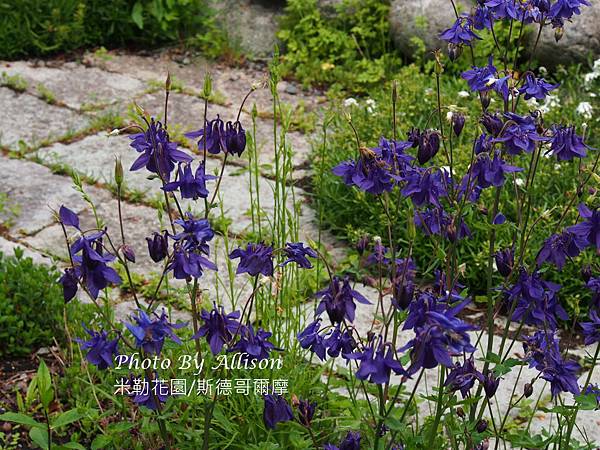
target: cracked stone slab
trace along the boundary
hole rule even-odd
[[[85,116],[80,115],[68,109],[50,105],[35,97],[25,93],[19,94],[7,88],[0,87],[0,101],[3,111],[0,117],[0,144],[17,150],[19,142],[23,141],[27,146],[35,146],[44,141],[58,138],[85,129],[90,120]]]
[[[76,212],[83,210],[86,206],[79,193],[74,190],[70,178],[54,174],[45,166],[29,161],[8,158],[0,155],[0,169],[5,175],[0,181],[0,192],[6,193],[7,199],[6,211],[0,215],[0,220],[7,222],[10,235],[16,237],[20,235],[31,235],[44,228],[55,223],[51,209],[57,210],[63,204],[67,205]],[[86,186],[85,191],[102,201],[110,197],[110,193],[91,186]]]
[[[39,264],[48,265],[52,265],[52,261],[49,257],[45,256],[40,253],[31,250],[27,247],[23,245],[19,245],[19,243],[8,240],[0,236],[0,253],[2,253],[6,256],[11,256],[15,255],[15,250],[20,249],[23,253],[23,258],[31,258],[34,263]]]
[[[144,91],[148,87],[138,79],[124,74],[108,72],[95,67],[87,67],[79,63],[71,62],[53,66],[35,65],[25,61],[17,61],[9,64],[5,63],[0,69],[11,76],[18,75],[25,79],[29,84],[28,90],[36,95],[39,91],[38,86],[42,85],[54,95],[58,101],[63,103],[67,106],[79,110],[111,104],[119,100],[130,98]]]
[[[134,172],[126,170],[139,154],[129,146],[130,140],[125,136],[110,137],[105,134],[98,134],[70,144],[56,144],[38,151],[37,156],[47,164],[66,164],[80,173],[87,174],[107,182],[112,180],[113,176],[115,155],[121,156],[125,170],[125,183],[128,188],[144,192],[145,200],[150,200],[161,194],[159,180],[147,180],[149,173],[144,169]],[[250,213],[250,183],[247,170],[242,167],[226,165],[218,196],[222,199],[225,216],[231,220],[229,231],[238,234],[251,228],[252,220]],[[259,191],[261,199],[261,209],[268,218],[274,215],[273,181],[259,176]],[[207,158],[207,173],[218,174],[222,163],[218,158]],[[194,211],[203,211],[203,202],[200,198],[197,202],[184,202],[184,210],[190,205]],[[302,201],[302,190],[296,189],[296,201]],[[210,192],[216,187],[213,180],[207,185]],[[285,203],[292,208],[291,194]],[[218,211],[213,211],[213,215],[218,215]],[[200,156],[196,155],[196,161]]]

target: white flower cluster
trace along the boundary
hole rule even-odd
[[[372,99],[370,98],[364,101],[366,111],[370,114],[374,113],[377,107],[377,106],[376,102]],[[359,103],[355,98],[349,97],[350,98],[346,98],[343,102],[343,106],[346,108],[357,107],[359,107]]]
[[[600,59],[596,59],[594,63],[592,70],[592,71],[584,75],[584,83],[585,87],[589,89],[592,85],[593,81],[600,77]]]

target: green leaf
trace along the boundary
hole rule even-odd
[[[11,412],[8,412],[0,415],[0,420],[26,425],[33,427],[40,427],[44,429],[45,425],[38,422],[32,418],[24,414]]]
[[[99,435],[92,441],[91,446],[91,450],[97,450],[105,448],[108,445],[112,443],[112,439],[110,436],[106,435]]]
[[[53,445],[53,448],[62,449],[71,449],[82,450],[86,450],[86,448],[80,444],[76,442],[69,442],[64,444],[59,447],[54,447]]]
[[[54,394],[51,377],[50,373],[44,361],[41,359],[36,376],[37,380],[38,391],[40,396],[40,399],[45,409],[49,409],[48,408],[54,397]]]
[[[143,29],[144,25],[143,16],[143,7],[142,3],[139,1],[134,4],[131,15],[131,17],[135,24],[141,29]]]
[[[31,440],[43,449],[47,450],[49,447],[48,435],[47,430],[40,428],[35,428],[30,429],[29,436]]]
[[[600,406],[595,393],[591,393],[589,394],[582,394],[575,397],[576,402],[581,410],[595,410]]]
[[[84,416],[76,409],[72,409],[62,413],[52,421],[51,426],[54,429],[59,428],[74,422],[82,418]]]

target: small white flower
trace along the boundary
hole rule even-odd
[[[544,66],[540,66],[538,69],[540,73],[540,74],[545,76],[547,74],[547,70]]]
[[[376,107],[376,102],[372,99],[367,99],[365,102],[367,112],[370,114],[371,114],[375,111]]]
[[[448,111],[446,115],[446,119],[448,122],[452,122],[453,114],[455,114],[451,111]]]
[[[470,93],[467,91],[462,90],[458,92],[458,96],[462,98],[466,98],[470,97]]]
[[[561,169],[561,165],[559,164],[555,164],[554,166],[554,170],[556,171],[560,171]]]
[[[517,178],[515,181],[516,185],[520,187],[524,185],[524,180],[520,178]]]
[[[588,102],[580,102],[576,109],[576,113],[584,118],[588,120],[592,118],[593,113],[593,109],[592,105]]]
[[[426,88],[424,91],[424,92],[426,95],[430,95],[434,92],[432,88]]]
[[[356,99],[352,98],[348,98],[343,101],[343,106],[347,108],[353,106],[358,106],[358,102]]]

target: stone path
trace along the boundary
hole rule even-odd
[[[166,72],[170,71],[174,88],[169,105],[169,128],[191,153],[195,143],[183,140],[182,133],[200,127],[204,105],[199,97],[205,73],[212,73],[215,93],[208,109],[209,118],[218,114],[226,121],[236,117],[241,99],[253,86],[264,86],[255,91],[241,113],[241,121],[249,132],[252,128],[251,112],[255,104],[258,112],[256,120],[257,147],[260,152],[261,175],[258,181],[262,207],[267,218],[273,214],[273,142],[271,93],[265,87],[266,74],[264,68],[230,68],[199,60],[181,64],[177,55],[166,51],[147,56],[114,53],[85,55],[81,62],[35,61],[0,62],[0,73],[6,73],[0,92],[2,111],[0,115],[0,168],[3,175],[0,181],[0,222],[4,231],[0,241],[0,251],[10,253],[19,245],[39,263],[63,265],[67,257],[61,228],[55,223],[52,211],[64,204],[80,213],[83,227],[93,227],[96,222],[66,172],[75,171],[83,177],[86,191],[97,205],[99,214],[111,231],[119,229],[115,214],[117,203],[111,189],[115,156],[119,156],[127,170],[138,154],[129,146],[129,136],[113,136],[106,131],[130,121],[134,101],[152,115],[161,117],[164,99],[162,89]],[[227,163],[221,190],[226,207],[224,214],[230,223],[227,235],[214,238],[212,255],[220,270],[216,273],[207,270],[205,300],[209,302],[217,298],[228,304],[237,304],[251,292],[248,283],[238,276],[230,285],[231,267],[226,256],[243,238],[250,228],[247,159]],[[133,200],[123,204],[125,232],[138,258],[132,269],[139,279],[149,282],[157,276],[145,248],[145,237],[164,227],[154,209],[147,206],[156,199],[157,181],[147,179],[144,170],[126,174],[126,191]],[[278,87],[281,100],[296,115],[299,122],[318,119],[324,100],[318,93],[303,91],[292,83],[282,82]],[[310,171],[310,136],[298,131],[291,131],[286,139],[293,152],[293,171],[289,189]],[[300,240],[316,236],[318,227],[306,192],[296,186],[293,191],[300,210]],[[580,426],[592,436],[600,436],[600,417],[596,411],[580,413]],[[507,407],[516,374],[504,378],[495,400],[502,411]],[[373,306],[358,305],[357,326],[363,334],[367,332],[375,313]],[[115,297],[117,316],[123,318],[133,310],[134,302],[129,296]],[[327,250],[338,260],[344,256],[344,246],[325,233],[323,240]],[[533,420],[531,431],[536,432],[549,424],[551,415],[541,414]],[[222,160],[211,157],[207,164],[209,173],[219,169]],[[436,371],[428,371],[427,384],[430,388],[436,384]],[[371,288],[357,287],[372,299],[377,297]],[[190,315],[185,311],[174,311],[174,317],[184,319]],[[21,81],[20,93],[8,79]],[[531,379],[535,374],[526,368],[523,379]],[[174,293],[184,288],[183,283],[173,283]],[[401,339],[404,343],[411,338],[410,333],[403,333]],[[421,408],[427,412],[427,402],[421,402]],[[578,349],[578,355],[582,356],[587,349]],[[286,204],[292,208],[291,197]],[[514,350],[521,351],[520,343]]]

